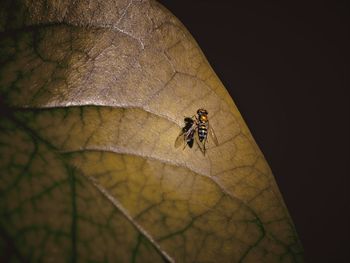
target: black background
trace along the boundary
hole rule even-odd
[[[179,18],[196,39],[210,63],[232,96],[271,167],[297,229],[305,251],[306,262],[350,262],[350,236],[349,197],[346,192],[349,187],[349,103],[349,84],[345,74],[346,70],[345,51],[350,47],[347,43],[349,28],[346,20],[349,10],[344,2],[327,1],[328,3],[317,2],[273,1],[198,1],[161,0],[160,2]]]

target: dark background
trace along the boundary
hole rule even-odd
[[[345,52],[350,46],[346,41],[349,29],[346,19],[349,9],[344,2],[327,1],[328,3],[317,2],[275,1],[200,1],[160,0],[160,2],[179,18],[196,39],[210,63],[232,96],[271,167],[297,229],[305,251],[306,262],[350,262],[350,238],[349,196],[346,192],[349,187],[349,106],[349,79],[345,77]]]

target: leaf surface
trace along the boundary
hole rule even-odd
[[[1,180],[0,185],[0,229],[2,257],[14,261],[40,261],[181,262],[302,262],[302,250],[294,228],[270,170],[233,102],[192,37],[175,17],[154,1],[34,1],[5,1],[0,15],[1,47],[0,92],[1,96],[0,151]],[[174,147],[174,142],[183,124],[184,116],[193,116],[199,107],[208,110],[211,124],[219,140],[219,145],[210,144],[204,157],[198,148],[181,150]]]

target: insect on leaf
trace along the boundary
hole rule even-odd
[[[12,262],[77,262],[98,261],[125,262],[302,262],[302,250],[293,225],[270,170],[231,98],[209,65],[195,41],[184,27],[170,12],[154,1],[72,1],[15,1],[5,0],[2,6],[0,21],[1,39],[0,97],[1,109],[0,134],[0,245],[0,258]],[[209,144],[205,157],[198,148],[175,149],[174,143],[183,125],[183,116],[192,116],[202,106],[209,112],[210,123],[215,130],[219,145]]]

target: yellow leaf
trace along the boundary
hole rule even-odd
[[[31,1],[5,1],[0,17],[1,41],[0,95],[1,99],[0,148],[0,207],[2,212],[0,217],[1,255],[11,261],[51,261],[168,262],[302,262],[302,250],[294,228],[270,170],[231,98],[209,65],[197,44],[179,21],[155,1]],[[183,125],[184,116],[193,116],[200,107],[208,110],[210,123],[219,139],[218,147],[209,141],[206,156],[197,147],[175,148],[174,143]]]

